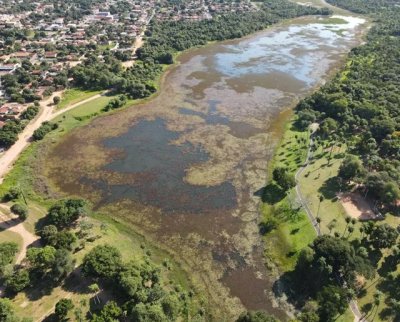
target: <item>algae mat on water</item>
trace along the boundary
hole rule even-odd
[[[362,20],[345,17],[346,24],[333,25],[321,23],[317,18],[298,19],[242,39],[207,46],[181,55],[179,65],[171,69],[164,79],[160,94],[153,100],[111,115],[97,118],[89,124],[69,134],[47,154],[45,167],[49,185],[60,193],[85,197],[91,200],[98,211],[123,220],[173,252],[192,274],[195,281],[207,291],[211,305],[217,305],[221,320],[223,314],[228,321],[244,309],[262,309],[283,318],[285,313],[272,295],[274,276],[264,267],[262,243],[259,233],[259,198],[266,181],[267,165],[280,133],[274,130],[274,124],[283,117],[281,112],[309,93],[324,80],[335,65],[357,41],[356,35]]]

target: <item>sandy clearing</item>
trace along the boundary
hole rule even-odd
[[[347,214],[351,217],[361,220],[372,220],[377,219],[377,216],[366,199],[362,197],[359,193],[355,192],[351,192],[349,193],[345,193],[340,195],[340,201]]]

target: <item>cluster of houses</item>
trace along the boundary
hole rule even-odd
[[[229,0],[190,0],[186,1],[166,0],[110,0],[94,1],[90,10],[80,10],[81,15],[76,17],[68,13],[75,11],[68,7],[73,5],[69,2],[63,4],[54,0],[31,2],[0,0],[0,128],[5,120],[16,118],[29,104],[23,100],[28,96],[38,101],[51,94],[52,91],[60,89],[60,84],[54,84],[54,80],[61,74],[65,76],[68,69],[79,64],[85,59],[85,55],[92,50],[92,45],[103,46],[113,51],[130,51],[129,55],[133,56],[135,49],[135,41],[142,36],[146,27],[152,19],[165,20],[187,20],[192,21],[210,19],[214,16],[225,13],[239,11],[252,11],[257,10],[256,6],[248,0],[233,1]],[[10,94],[10,90],[4,87],[6,75],[15,75],[23,68],[27,61],[32,67],[27,70],[32,80],[28,83],[20,84],[19,92]],[[62,5],[64,11],[59,11]]]
[[[157,12],[156,16],[158,20],[172,20],[176,21],[181,20],[194,21],[198,21],[206,19],[211,19],[216,15],[225,14],[235,12],[250,12],[258,10],[257,6],[249,0],[231,1],[233,0],[204,0],[180,1],[170,1],[166,0],[166,5],[162,7],[162,9]]]

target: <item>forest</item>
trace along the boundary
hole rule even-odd
[[[400,10],[397,0],[327,0],[332,4],[359,13],[368,14],[373,22],[365,43],[351,51],[344,69],[318,91],[298,104],[296,126],[305,129],[312,123],[317,122],[320,126],[315,138],[315,145],[324,145],[328,150],[335,146],[345,146],[347,155],[339,169],[338,177],[339,181],[338,190],[344,191],[355,184],[362,188],[363,196],[373,201],[382,221],[388,213],[399,216],[400,182]],[[376,281],[374,294],[370,294],[371,302],[361,307],[361,312],[373,320],[378,316],[380,320],[396,321],[400,320],[400,296],[398,268],[400,257],[398,238],[400,229],[385,222],[366,221],[360,228],[360,237],[353,239],[348,238],[353,231],[349,229],[356,220],[348,217],[344,232],[320,236],[307,248],[302,251],[297,262],[296,268],[285,276],[292,285],[292,296],[294,301],[303,308],[303,313],[298,317],[298,321],[332,321],[345,312],[351,299],[364,296],[368,290],[360,285],[360,280]]]
[[[357,12],[368,7],[374,19],[374,25],[367,37],[367,43],[352,50],[345,68],[335,79],[311,96],[300,103],[297,108],[299,118],[298,124],[301,128],[315,121],[321,124],[319,135],[321,139],[332,137],[335,141],[345,143],[350,153],[358,158],[361,162],[350,162],[355,159],[349,156],[343,166],[341,177],[344,182],[355,181],[365,186],[367,195],[375,200],[379,208],[383,211],[396,211],[397,203],[400,198],[400,107],[399,103],[400,99],[400,31],[400,8],[394,5],[389,7],[393,1],[385,1],[381,3],[374,1],[345,1],[331,0],[332,4],[336,4]],[[383,3],[388,6],[382,8]],[[364,2],[369,5],[364,7]]]

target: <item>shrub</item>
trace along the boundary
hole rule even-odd
[[[18,215],[18,217],[22,220],[26,220],[28,216],[28,208],[24,205],[19,203],[15,203],[17,204],[12,205],[10,209],[14,214]]]

